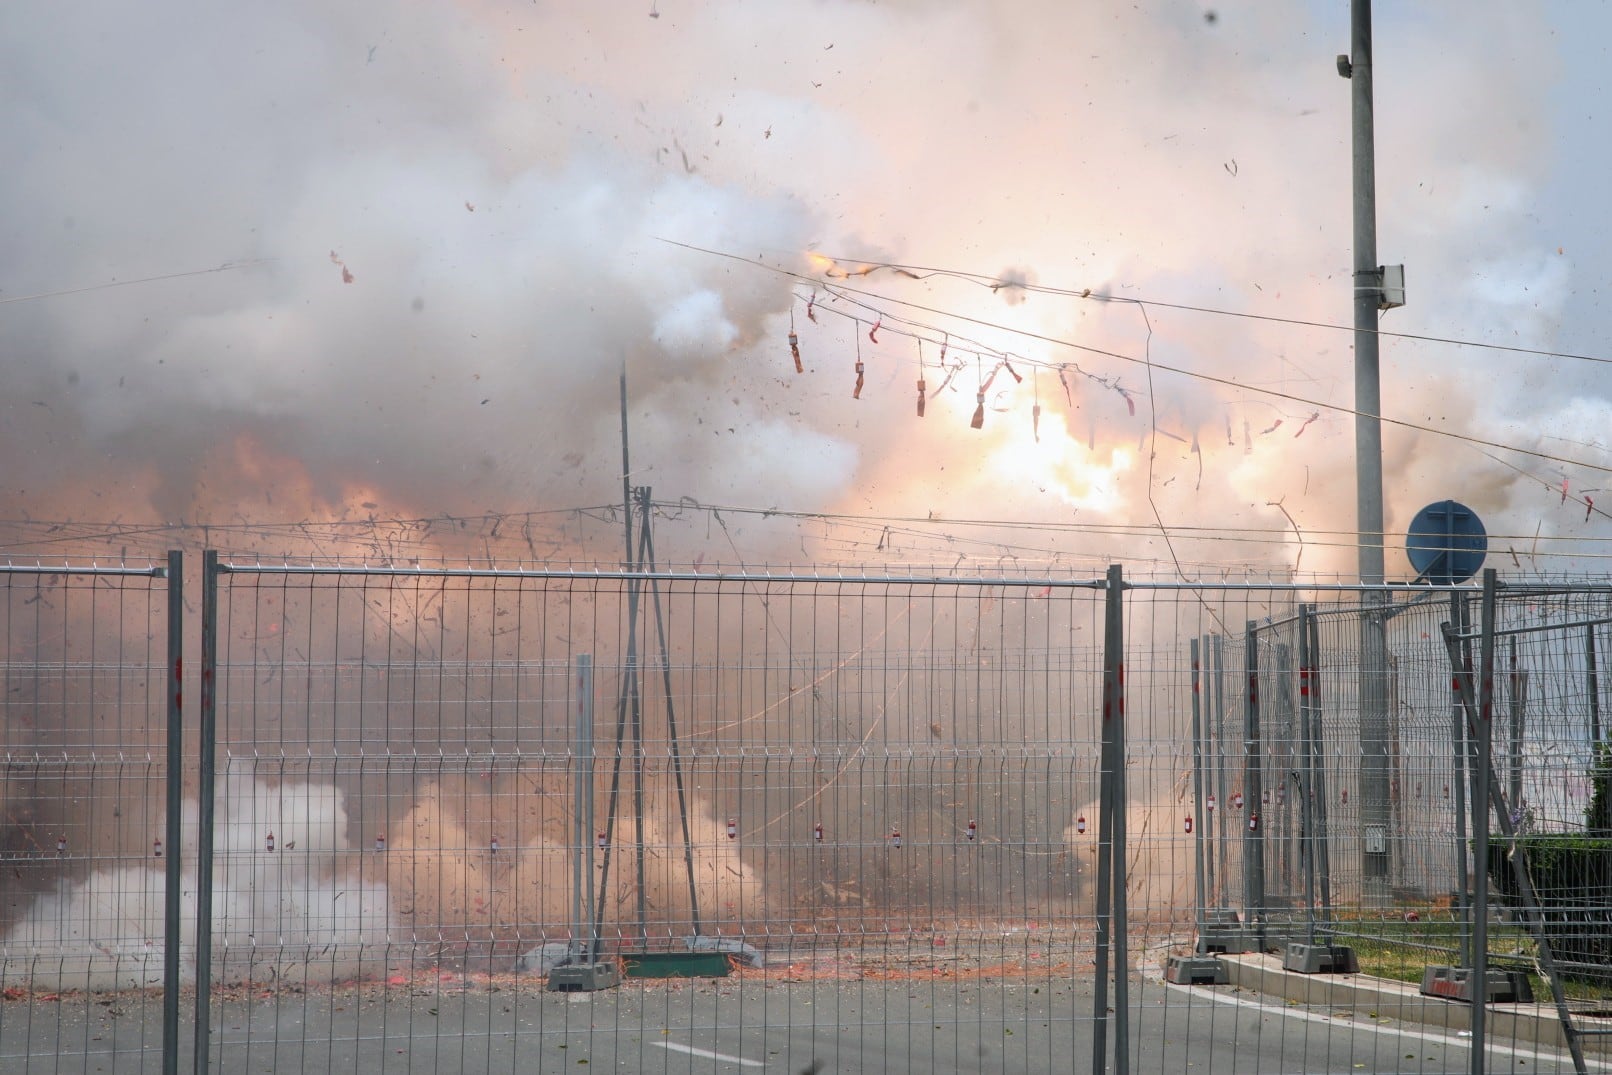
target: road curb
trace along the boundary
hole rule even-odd
[[[1253,953],[1221,956],[1230,985],[1308,1006],[1342,1009],[1374,1016],[1457,1031],[1470,1030],[1471,1015],[1468,1003],[1422,995],[1416,985],[1360,974],[1302,974],[1284,970],[1278,956]],[[1487,1035],[1493,1039],[1566,1050],[1567,1041],[1553,1005],[1494,1003],[1487,1006]],[[1612,1056],[1612,1035],[1581,1036],[1580,1043],[1586,1055]],[[1612,1020],[1574,1015],[1581,1027],[1612,1027]]]

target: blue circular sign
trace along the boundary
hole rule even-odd
[[[1487,531],[1474,511],[1456,501],[1446,500],[1427,505],[1412,520],[1406,540],[1407,557],[1418,573],[1418,581],[1438,585],[1453,585],[1470,579],[1483,565],[1487,550]]]

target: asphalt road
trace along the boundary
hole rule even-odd
[[[1039,980],[632,981],[600,994],[547,994],[540,980],[465,981],[222,997],[214,1007],[210,1070],[235,1075],[251,1072],[338,1072],[344,1075],[437,1072],[967,1072],[1091,1071],[1094,1029],[1091,983],[1049,976]],[[1130,1065],[1132,1072],[1261,1075],[1467,1072],[1468,1043],[1458,1035],[1378,1020],[1369,1013],[1307,1010],[1218,987],[1177,987],[1139,978],[1132,987]],[[79,998],[0,1003],[0,1072],[159,1072],[161,1002]],[[1488,1071],[1551,1074],[1573,1070],[1564,1055],[1503,1044],[1490,1048]],[[192,1070],[187,1017],[181,1071]]]

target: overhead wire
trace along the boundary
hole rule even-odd
[[[155,275],[124,280],[114,280],[95,284],[16,296],[0,297],[0,305],[5,305],[54,298],[170,280],[228,272],[259,265],[273,263],[279,259],[273,258],[258,258],[223,263],[214,267]]]
[[[738,261],[790,278],[846,299],[857,295],[856,302],[868,311],[880,313],[886,320],[938,332],[908,318],[893,314],[873,303],[885,303],[1044,343],[1262,396],[1337,414],[1358,417],[1363,414],[1353,407],[1285,392],[1097,347],[860,288],[826,283],[811,275],[776,266],[757,259],[670,240],[663,241],[697,252]],[[1378,421],[1395,427],[1436,436],[1477,447],[1515,454],[1612,475],[1612,466],[1508,444],[1379,414]],[[1067,365],[1014,355],[1028,365],[1048,369],[1067,368]],[[1139,306],[1160,305],[1144,299],[1128,298],[1122,301]],[[983,353],[994,356],[1007,354],[996,348],[985,347]],[[831,306],[818,305],[820,310],[848,317]],[[916,337],[913,331],[891,330],[892,334]],[[1077,368],[1077,372],[1094,380],[1103,380]],[[1434,336],[1427,339],[1437,342],[1455,342],[1473,346],[1462,341],[1442,341]],[[931,343],[939,342],[935,336],[925,337]],[[1118,382],[1106,382],[1108,387],[1117,388]],[[1338,328],[1333,326],[1315,323],[1315,327]],[[1201,307],[1202,312],[1220,312]],[[1558,357],[1588,357],[1563,354]]]
[[[860,263],[857,271],[843,272],[835,283],[752,258],[672,240],[662,240],[694,252],[734,260],[791,278],[873,318],[884,333],[952,348],[1003,363],[1017,362],[1028,368],[1071,372],[1130,399],[1130,392],[1119,380],[1097,375],[1072,362],[1054,362],[1019,354],[889,310],[888,305],[1125,363],[1144,366],[1151,381],[1154,370],[1345,415],[1359,415],[1351,408],[1154,361],[1150,350],[1141,358],[852,286],[848,281],[884,269],[915,279],[941,275],[996,290],[1013,289],[1046,295],[1137,306],[1152,338],[1147,306],[1335,331],[1353,331],[1353,327],[1315,321],[1057,287],[963,271],[892,263]],[[1007,526],[1019,530],[1139,536],[1176,535],[1187,539],[1287,545],[1287,530],[1174,526],[1105,526],[1101,524],[1062,525],[949,519],[950,524],[983,527]],[[447,516],[306,522],[207,524],[206,531],[261,539],[296,532],[305,538],[335,542],[352,541],[355,529],[388,528],[400,535],[409,530],[460,521]],[[1453,432],[1381,415],[1380,420],[1393,426],[1443,437],[1472,446],[1487,458],[1551,490],[1554,485],[1486,449],[1612,474],[1612,467]],[[86,540],[92,527],[95,538],[105,541],[136,539],[193,528],[184,524],[50,523],[26,520],[27,527],[47,526],[47,533],[28,543],[30,547]],[[198,269],[0,299],[1,305],[229,271],[278,260],[254,259]],[[869,527],[930,539],[934,537],[914,526],[895,532],[891,526],[932,521],[894,517],[799,513],[725,506],[719,510],[774,515]],[[1513,346],[1441,336],[1377,330],[1381,336],[1535,356],[1604,363],[1612,358]],[[614,516],[616,504],[463,517],[487,525],[493,520],[593,514]],[[1324,547],[1354,547],[1354,534],[1307,530],[1308,544]],[[981,541],[990,548],[1040,556],[1062,556],[1059,551]],[[1587,508],[1587,515],[1612,516],[1588,500],[1564,491],[1564,496]],[[858,315],[818,302],[815,309],[859,323]],[[24,520],[0,520],[0,527],[24,526]],[[1538,535],[1511,535],[1511,540],[1538,540]]]
[[[874,270],[888,269],[917,280],[935,276],[952,278],[984,286],[994,291],[1008,289],[1101,302],[1150,305],[1155,308],[1353,333],[1356,326],[1155,299],[1096,292],[1089,288],[1079,290],[1038,284],[1026,281],[1009,281],[995,276],[967,271],[892,263],[871,263],[857,259],[841,259],[818,254],[832,261],[849,260]],[[1425,334],[1401,332],[1378,328],[1370,331],[1379,337],[1434,343],[1542,357],[1558,358],[1601,364],[1612,364],[1612,357],[1501,344],[1485,341]],[[859,272],[854,275],[866,276],[870,273]]]

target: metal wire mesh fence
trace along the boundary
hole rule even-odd
[[[216,984],[213,1023],[237,993],[275,999],[273,1018],[210,1036],[215,1064],[301,1046],[310,1028],[299,1020],[288,1043],[279,1007],[355,979],[378,982],[373,1031],[329,1021],[317,1037],[359,1041],[420,1032],[419,999],[497,988],[534,1049],[553,1052],[576,1032],[569,1009],[529,997],[580,942],[573,908],[586,900],[603,956],[620,964],[638,1004],[668,1003],[674,994],[652,976],[698,966],[811,988],[828,984],[855,1009],[882,1004],[890,983],[970,982],[1005,1005],[1006,990],[1039,988],[1092,963],[1092,880],[1080,853],[1095,838],[1100,648],[1101,596],[1087,583],[599,576],[489,571],[271,569],[231,565],[217,573],[216,815],[202,807],[203,839],[215,849],[214,928],[203,979]],[[579,773],[571,668],[581,654],[592,662],[596,764]],[[694,1038],[768,1029],[718,993],[683,1029]],[[608,1031],[617,1054],[665,1055],[619,1007]],[[963,1016],[922,1016],[926,1042]],[[483,1025],[482,1052],[506,1035],[496,1020]],[[1047,1029],[1084,1017],[1071,1008],[1046,1018]],[[593,859],[581,892],[573,868],[581,856]]]
[[[1574,979],[1599,986],[1603,997],[1612,983],[1612,811],[1612,767],[1600,711],[1599,654],[1612,621],[1612,593],[1535,591],[1497,595],[1491,640],[1494,652],[1487,720],[1497,807],[1506,813],[1506,839],[1491,847],[1488,872],[1509,915],[1523,920],[1534,913],[1558,967]]]
[[[1339,1016],[1368,1002],[1277,981],[1286,943],[1351,944],[1375,976],[1417,978],[1425,964],[1530,968],[1550,942],[1580,1012],[1605,1002],[1594,981],[1607,931],[1598,863],[1505,871],[1518,852],[1544,863],[1546,837],[1593,838],[1601,724],[1596,640],[1607,602],[1593,587],[1501,599],[1481,618],[1468,592],[1380,605],[1338,587],[1018,576],[772,574],[203,563],[191,766],[167,765],[160,748],[182,602],[159,571],[13,576],[7,630],[7,869],[0,947],[0,1068],[155,1067],[177,1070],[183,1031],[189,1067],[318,1070],[666,1069],[893,1070],[1482,1070],[1467,1040],[1421,1031],[1414,983],[1368,1003],[1393,1022],[1364,1027]],[[1474,802],[1478,711],[1494,713],[1496,788],[1517,831],[1485,874]],[[1515,1012],[1477,1038],[1530,1071],[1568,1068]],[[1239,986],[1167,981],[1166,962],[1224,948]],[[1381,624],[1380,697],[1368,682],[1369,623]],[[1486,875],[1507,922],[1481,920]]]
[[[1494,593],[1478,615],[1470,590],[1416,595],[1405,601],[1301,605],[1293,614],[1249,621],[1240,637],[1210,636],[1201,645],[1208,656],[1204,777],[1238,824],[1211,824],[1203,867],[1211,920],[1216,906],[1240,909],[1248,947],[1272,949],[1291,942],[1349,945],[1366,972],[1428,983],[1447,973],[1485,981],[1490,967],[1507,973],[1504,996],[1550,992],[1566,1041],[1577,1051],[1606,1048],[1598,1019],[1607,1010],[1612,928],[1606,740],[1601,721],[1598,657],[1608,622],[1606,593],[1594,585],[1504,589],[1491,579]],[[1382,685],[1376,723],[1368,700],[1374,675]],[[1379,634],[1380,662],[1367,661],[1373,630]],[[1500,917],[1491,922],[1485,909],[1492,896]],[[1240,692],[1223,687],[1241,672]]]
[[[168,564],[143,567],[0,567],[0,736],[4,744],[4,768],[0,770],[0,1069],[12,1070],[64,1050],[101,1064],[137,1065],[160,1058],[163,1022],[177,1017],[177,962],[165,964],[165,937],[178,936],[180,881],[163,853],[175,845],[166,815],[171,777],[170,688],[174,686],[178,592]]]

